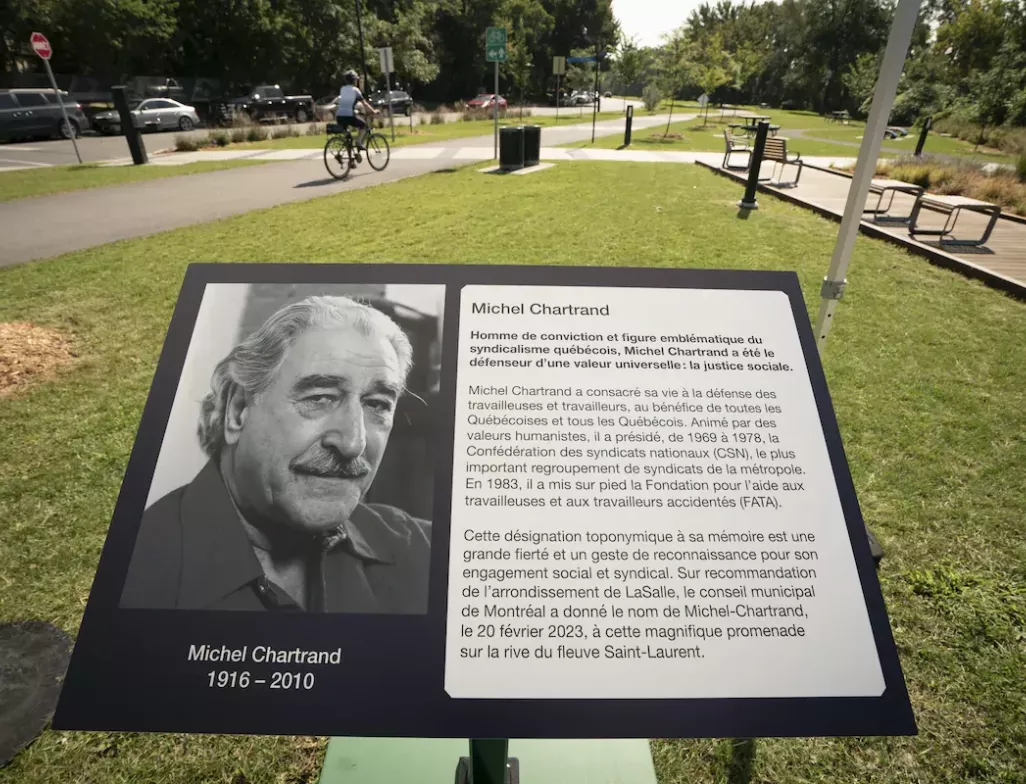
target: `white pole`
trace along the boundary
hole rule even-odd
[[[65,124],[68,129],[78,163],[81,164],[82,160],[77,146],[75,130],[69,119],[58,87],[48,60],[43,58],[44,65],[51,84],[54,90]]]
[[[386,75],[386,93],[388,104],[388,110],[391,129],[392,141],[395,142],[395,133],[394,118],[391,95],[390,82],[390,72],[386,70],[385,77]]]
[[[870,184],[874,176],[877,161],[903,67],[918,16],[921,0],[899,0],[889,36],[874,95],[871,109],[848,193],[847,200],[830,266],[821,288],[821,302],[816,323],[817,345],[822,353],[838,302],[843,294],[846,281],[845,277],[857,235]]]
[[[499,78],[499,62],[495,60],[494,67],[494,97],[493,104],[494,126],[494,158],[498,159],[498,144],[499,140],[498,117]]]

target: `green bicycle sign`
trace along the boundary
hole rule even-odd
[[[506,29],[502,27],[489,27],[486,31],[485,44],[486,42],[486,62],[505,62],[506,58],[506,50],[507,38]]]

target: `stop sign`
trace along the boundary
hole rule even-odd
[[[49,60],[52,54],[52,49],[46,36],[38,32],[33,32],[30,37],[30,44],[37,55],[44,60]]]

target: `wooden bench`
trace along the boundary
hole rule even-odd
[[[912,214],[905,216],[892,216],[887,214],[890,210],[896,193],[906,193],[918,199],[924,191],[923,187],[902,181],[889,179],[872,179],[868,193],[878,195],[878,201],[875,208],[866,207],[862,212],[871,214],[874,222],[890,221],[901,222],[909,222]],[[890,194],[888,203],[885,208],[882,204],[883,197],[888,193]]]
[[[918,235],[937,236],[941,244],[968,246],[981,246],[987,242],[1001,214],[1001,206],[961,196],[938,195],[921,193],[913,206],[909,222],[909,234],[914,238]],[[959,214],[964,210],[981,213],[990,217],[981,237],[977,239],[945,239],[953,233]],[[923,229],[918,226],[918,221],[923,206],[946,215],[944,227],[940,229]]]
[[[773,173],[768,179],[772,180],[782,176],[786,166],[791,165],[796,166],[798,170],[795,180],[791,183],[791,187],[796,187],[799,182],[803,166],[799,153],[795,152],[791,153],[787,152],[787,145],[788,139],[784,137],[766,138],[763,154],[763,161],[774,161]],[[777,172],[779,166],[779,176]]]
[[[752,151],[746,141],[732,135],[730,131],[724,129],[725,149],[725,153],[723,161],[722,168],[729,170],[746,170],[750,167]],[[745,153],[747,157],[744,166],[730,165],[730,156],[735,153]]]

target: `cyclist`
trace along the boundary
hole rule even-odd
[[[343,77],[344,83],[340,90],[338,103],[336,122],[343,127],[351,126],[359,129],[356,144],[358,149],[365,149],[366,136],[368,132],[367,124],[356,115],[356,106],[361,106],[367,115],[377,115],[378,113],[365,99],[359,88],[360,78],[354,70],[347,70]]]

